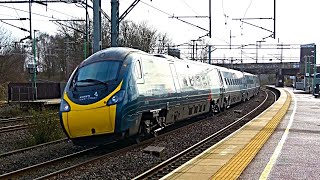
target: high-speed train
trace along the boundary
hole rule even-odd
[[[252,74],[194,61],[180,59],[165,55],[154,55],[135,49],[120,47],[116,47],[99,51],[86,59],[75,69],[66,85],[60,105],[60,117],[63,128],[68,137],[75,143],[106,142],[129,136],[144,137],[154,135],[160,130],[176,122],[206,113],[216,113],[224,110],[233,104],[247,100],[259,92],[260,85],[257,76]]]

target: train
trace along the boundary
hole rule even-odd
[[[112,47],[97,52],[80,63],[72,73],[67,83],[61,99],[59,114],[62,127],[67,136],[76,144],[104,143],[134,136],[138,140],[157,135],[159,131],[177,122],[207,113],[214,114],[223,111],[236,103],[248,100],[259,93],[260,84],[257,76],[252,74],[222,67],[161,54],[150,54],[136,49],[121,47]]]

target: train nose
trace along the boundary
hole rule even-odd
[[[98,108],[89,109],[81,110],[72,110],[72,108],[70,112],[67,112],[67,123],[69,130],[70,137],[73,138],[88,136],[93,135],[105,134],[110,133],[114,133],[115,127],[115,117],[116,109],[115,105],[112,106],[106,106]]]

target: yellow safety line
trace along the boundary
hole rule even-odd
[[[261,175],[259,179],[262,180],[266,180],[268,177],[274,164],[275,164],[278,157],[280,153],[288,135],[293,122],[294,116],[296,112],[297,106],[297,101],[295,97],[294,100],[295,103],[293,111],[290,117],[290,119],[286,129],[274,152],[265,168]]]
[[[259,151],[272,134],[279,123],[285,115],[290,105],[291,99],[291,95],[287,92],[286,91],[287,97],[287,98],[284,104],[279,110],[277,113],[267,124],[244,148],[240,151],[227,163],[218,170],[211,178],[214,179],[237,179],[255,156]]]

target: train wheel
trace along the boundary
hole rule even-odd
[[[246,99],[243,94],[241,97],[242,102],[245,102],[246,100]]]
[[[225,108],[226,110],[227,104],[226,100],[225,99],[222,105],[222,107],[220,107],[220,111],[223,112],[224,112]]]
[[[139,143],[145,140],[150,137],[151,133],[151,128],[150,130],[151,126],[150,126],[151,121],[149,120],[144,120],[146,121],[141,122],[139,129],[138,134],[137,134],[135,139],[136,143]]]
[[[214,115],[220,112],[221,111],[219,106],[217,102],[216,104],[212,105],[211,104],[211,108],[210,112],[213,116]]]
[[[231,99],[229,95],[227,102],[226,103],[226,109],[229,109],[231,105]]]

